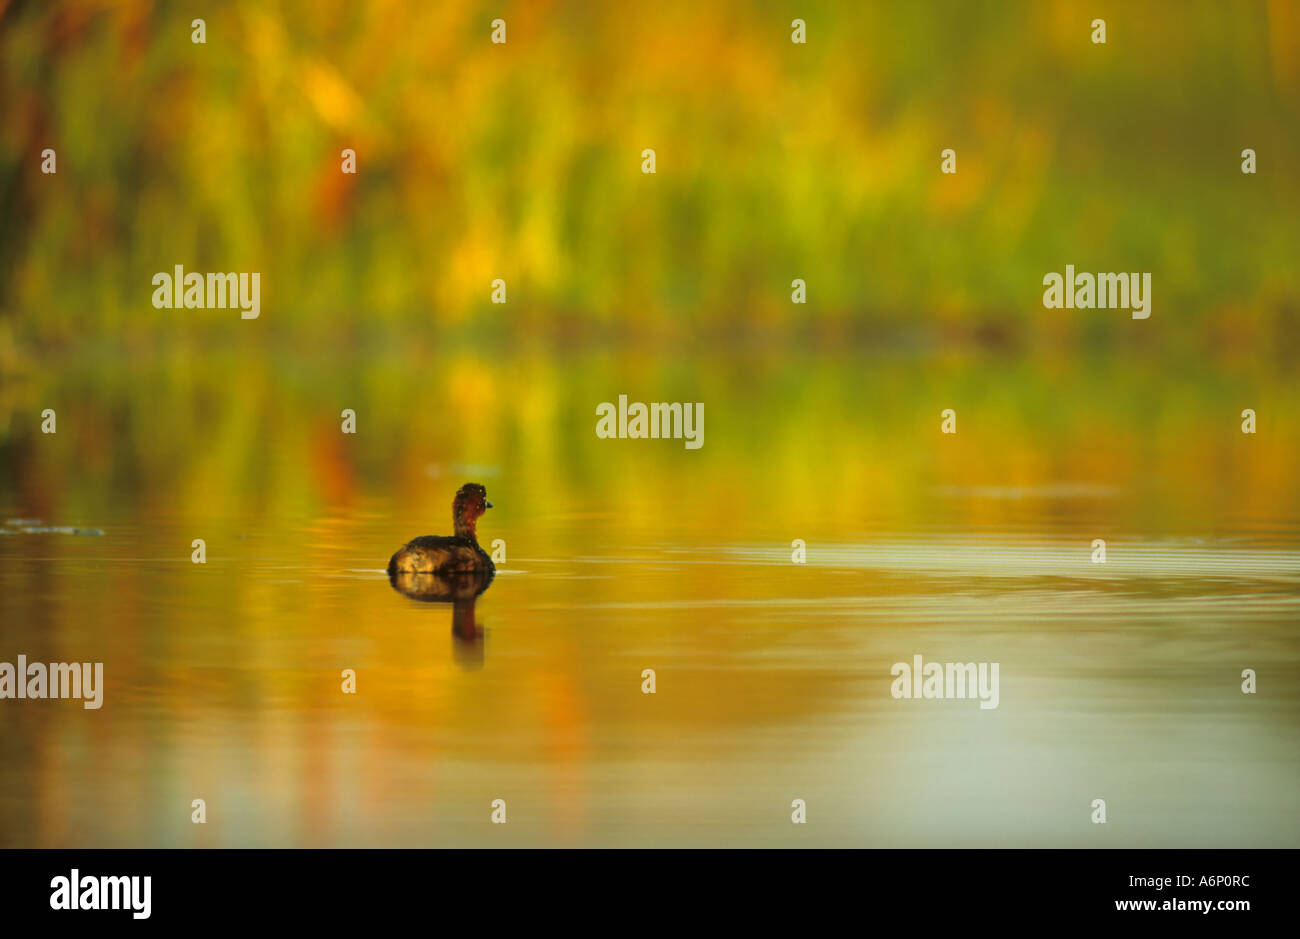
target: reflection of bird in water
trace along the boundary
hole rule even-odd
[[[463,666],[481,666],[483,659],[483,633],[476,623],[475,608],[477,598],[494,580],[494,570],[471,572],[413,572],[396,570],[390,565],[389,576],[390,584],[399,592],[412,599],[423,602],[452,603],[452,631],[456,641],[456,656]]]
[[[454,536],[423,536],[413,539],[395,553],[390,560],[388,569],[391,578],[395,573],[474,572],[492,574],[495,569],[491,559],[478,543],[476,533],[477,520],[493,505],[486,498],[485,486],[475,483],[467,483],[458,490],[453,502]]]

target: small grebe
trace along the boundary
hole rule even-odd
[[[459,489],[453,502],[454,536],[423,536],[413,539],[391,557],[388,569],[390,578],[397,573],[494,573],[495,569],[490,557],[478,544],[476,533],[476,522],[493,503],[487,501],[485,486],[468,482]]]

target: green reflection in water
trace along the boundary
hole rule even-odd
[[[5,659],[105,662],[105,707],[91,713],[68,701],[6,701],[0,731],[0,841],[5,845],[871,844],[1292,845],[1300,725],[1300,514],[1294,482],[1300,430],[1289,378],[1255,370],[1187,371],[1153,360],[1115,358],[1106,369],[1041,361],[837,356],[569,356],[411,350],[386,356],[266,356],[217,348],[200,357],[54,363],[5,389],[2,508],[25,525],[96,527],[102,537],[19,531],[0,539]],[[470,478],[484,483],[495,506],[479,527],[483,545],[504,538],[509,558],[474,608],[472,635],[450,603],[417,602],[393,590],[383,569],[390,553],[415,534],[449,533],[451,494]],[[1001,706],[984,712],[972,701],[896,701],[888,695],[890,665],[921,653],[929,661],[999,661]],[[617,397],[705,403],[706,445],[595,438],[595,405]],[[1249,405],[1261,415],[1258,435],[1241,435],[1238,412]],[[1111,809],[1105,829],[1088,823],[1090,801],[1102,797]],[[791,799],[808,800],[809,825],[789,824]],[[488,824],[493,798],[508,800],[509,825]],[[58,434],[39,434],[43,406],[59,410]],[[1241,695],[1240,671],[1258,669],[1260,694]],[[958,410],[958,434],[939,434],[942,408]],[[192,799],[207,800],[208,824],[189,823]],[[357,670],[358,695],[339,692],[343,668]],[[356,409],[358,434],[340,433],[342,409]],[[807,564],[789,563],[794,538],[807,541]],[[1108,541],[1108,563],[1092,564],[1092,539]],[[192,539],[206,540],[207,564],[190,563]],[[640,693],[645,668],[656,669],[657,694]]]

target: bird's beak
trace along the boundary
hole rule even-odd
[[[489,508],[493,508],[493,503],[490,502],[485,500],[485,507],[491,509]]]

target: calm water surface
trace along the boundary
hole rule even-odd
[[[1294,846],[1300,839],[1300,528],[1295,494],[1296,421],[1284,378],[1251,393],[1268,405],[1271,434],[1242,440],[1233,408],[1193,381],[1162,401],[1163,380],[1137,369],[1098,399],[1087,373],[1022,375],[1010,394],[992,371],[944,379],[915,403],[909,375],[856,367],[747,378],[706,394],[706,447],[693,453],[670,441],[597,441],[593,405],[619,391],[672,386],[593,365],[565,372],[544,364],[488,369],[444,367],[446,399],[483,402],[475,424],[433,401],[403,423],[393,416],[408,374],[355,383],[361,432],[340,435],[333,378],[226,381],[230,369],[214,368],[211,389],[140,367],[149,387],[78,388],[78,371],[17,395],[5,445],[4,519],[93,527],[103,534],[24,533],[13,523],[0,538],[1,660],[103,661],[106,689],[99,712],[70,701],[0,702],[0,846],[842,845]],[[480,524],[483,544],[505,538],[508,559],[473,611],[479,638],[454,633],[451,604],[417,602],[394,591],[383,570],[390,554],[412,535],[447,532],[455,486],[481,480],[496,506]],[[889,667],[919,654],[927,660],[1000,663],[1000,707],[982,711],[975,700],[894,700]],[[961,391],[962,431],[949,441],[937,434],[942,401]],[[26,416],[51,398],[61,407],[59,436],[43,438]],[[1241,669],[1257,669],[1259,694],[1241,694]],[[507,800],[508,825],[490,824],[492,800]],[[793,799],[807,801],[808,825],[789,823]],[[1094,798],[1107,800],[1108,824],[1089,822]],[[1092,564],[1092,539],[1107,539],[1108,563]],[[192,539],[206,539],[207,564],[190,563]],[[206,799],[207,824],[191,824],[191,800]],[[807,541],[807,564],[790,563],[793,539]],[[340,693],[345,668],[356,669],[358,694]],[[656,670],[657,693],[640,692],[645,668]]]
[[[91,713],[67,701],[5,706],[0,840],[5,845],[639,845],[702,844],[969,845],[1288,845],[1298,840],[1300,551],[1276,534],[1158,541],[1113,539],[1108,564],[1092,564],[1088,538],[1040,538],[1025,532],[865,532],[809,547],[807,565],[794,566],[783,543],[708,538],[685,524],[636,531],[612,518],[549,518],[503,508],[483,522],[485,540],[510,518],[508,562],[476,605],[481,639],[453,635],[451,605],[417,602],[395,593],[382,569],[388,553],[413,532],[378,505],[349,517],[261,526],[105,523],[103,536],[12,535],[1,540],[8,648],[45,660],[103,660],[106,670],[105,707]],[[1000,708],[985,712],[973,701],[897,701],[888,694],[890,665],[921,653],[927,660],[1000,662]],[[207,537],[208,564],[191,564],[186,548],[198,531]],[[1242,696],[1237,674],[1256,666],[1263,695]],[[1090,825],[1088,804],[1105,797],[1112,822]],[[492,799],[507,799],[508,826],[487,823]],[[789,824],[791,799],[808,801],[809,825]],[[357,669],[358,695],[340,694],[340,669]],[[191,799],[207,800],[207,826],[189,823]],[[641,694],[642,669],[657,670],[657,694]]]

